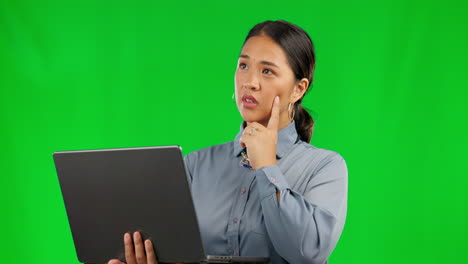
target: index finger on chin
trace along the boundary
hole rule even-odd
[[[279,104],[279,100],[280,102],[279,96],[276,96],[273,103],[272,107],[271,114],[267,127],[270,129],[278,130],[279,122],[279,111],[280,113]]]

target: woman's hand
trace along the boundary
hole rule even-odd
[[[154,250],[151,240],[147,239],[143,242],[141,235],[138,231],[133,234],[133,241],[132,236],[128,233],[125,233],[124,237],[125,253],[125,257],[128,264],[158,264]],[[116,259],[113,259],[108,262],[108,264],[126,264]],[[183,264],[181,263],[175,263],[178,264]]]
[[[263,126],[262,124],[255,122],[249,123],[245,128],[243,134],[240,139],[240,143],[242,148],[246,147],[251,166],[256,170],[262,168],[262,167],[276,164],[276,147],[278,134],[279,118],[279,96],[276,96],[273,103],[271,114],[267,127]]]

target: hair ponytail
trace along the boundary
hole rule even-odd
[[[312,136],[314,124],[314,121],[312,117],[304,107],[299,102],[297,103],[296,103],[294,107],[295,109],[295,113],[294,117],[295,125],[297,132],[301,140],[310,143]]]

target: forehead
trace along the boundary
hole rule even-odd
[[[288,63],[286,55],[283,49],[274,41],[270,38],[266,36],[255,36],[250,38],[249,38],[242,48],[241,55],[248,55],[251,60],[265,61],[269,61],[279,65],[280,64],[284,65]]]

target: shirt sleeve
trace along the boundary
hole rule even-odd
[[[191,188],[193,180],[193,169],[196,164],[195,158],[196,152],[192,152],[184,156],[184,162],[187,178],[189,185],[190,189]]]
[[[325,157],[317,169],[311,173],[306,189],[302,195],[291,189],[278,165],[265,166],[256,171],[256,178],[266,229],[276,251],[288,262],[298,264],[321,264],[326,261],[337,243],[343,229],[347,207],[347,179],[348,175],[346,163],[340,155],[336,153]],[[276,192],[280,190],[280,199],[278,202]]]

